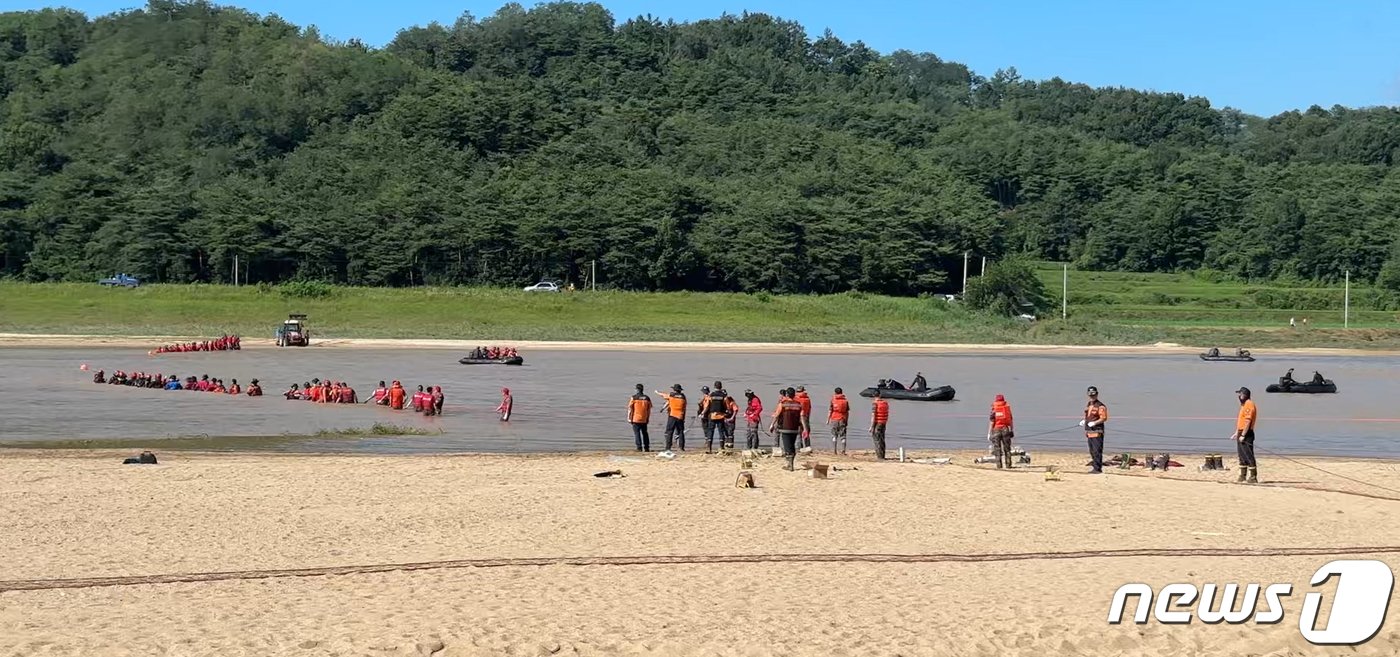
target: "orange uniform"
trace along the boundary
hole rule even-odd
[[[649,421],[653,406],[650,398],[645,395],[639,394],[634,396],[629,400],[628,409],[629,422],[636,423],[648,423]]]
[[[680,419],[685,418],[687,400],[683,394],[676,393],[666,395],[668,412],[669,417]]]
[[[1252,399],[1247,399],[1241,404],[1237,419],[1236,431],[1243,435],[1254,429],[1257,418],[1257,408]]]
[[[1087,438],[1102,438],[1104,435],[1104,424],[1109,418],[1109,412],[1107,406],[1095,399],[1089,402],[1086,406],[1084,413],[1084,421],[1085,433]]]

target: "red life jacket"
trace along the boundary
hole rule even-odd
[[[887,401],[883,399],[876,399],[873,404],[873,411],[874,419],[876,424],[887,424],[889,416],[889,405]]]
[[[993,403],[990,418],[992,422],[993,428],[1008,428],[1012,426],[1013,420],[1011,409],[1006,401],[998,401]]]

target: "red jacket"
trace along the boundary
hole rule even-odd
[[[753,396],[748,402],[745,412],[745,417],[748,422],[753,423],[757,423],[761,422],[761,416],[763,409],[761,401],[757,396]]]

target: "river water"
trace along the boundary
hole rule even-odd
[[[295,451],[403,452],[627,450],[633,442],[624,411],[634,383],[644,383],[650,393],[681,382],[694,405],[701,386],[720,379],[737,399],[745,388],[753,388],[771,412],[779,386],[805,385],[814,398],[814,446],[830,448],[821,420],[833,386],[843,386],[852,400],[851,448],[868,449],[869,402],[854,394],[881,377],[907,381],[920,369],[932,385],[954,385],[958,399],[948,403],[892,401],[889,446],[942,450],[985,447],[986,413],[994,394],[1004,393],[1014,409],[1019,444],[1030,450],[1082,449],[1084,441],[1076,426],[1087,385],[1096,385],[1111,411],[1107,451],[1233,452],[1229,437],[1238,405],[1233,391],[1243,385],[1255,390],[1260,412],[1258,447],[1280,453],[1400,457],[1400,410],[1394,402],[1400,389],[1393,376],[1400,359],[1387,357],[1261,357],[1256,363],[1205,363],[1190,355],[965,354],[925,356],[549,351],[531,351],[523,367],[458,365],[456,352],[421,349],[246,349],[240,352],[151,356],[138,349],[88,348],[74,349],[0,348],[0,393],[5,401],[0,441],[23,441],[180,436],[257,436],[312,433],[324,429],[364,427],[383,422],[442,430],[437,435],[292,441],[274,448]],[[279,393],[290,384],[315,377],[350,381],[364,397],[382,380],[401,379],[406,386],[442,385],[447,395],[446,414],[435,419],[371,406],[318,405],[284,400]],[[94,385],[79,365],[106,370],[147,371],[261,381],[267,395],[260,399]],[[1339,384],[1335,395],[1266,395],[1262,389],[1291,366],[1301,380],[1317,369]],[[503,385],[512,389],[516,401],[514,418],[503,424],[492,413]],[[654,448],[661,443],[662,417],[656,413],[651,426]],[[698,425],[687,436],[691,450],[701,443]]]

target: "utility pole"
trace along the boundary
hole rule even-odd
[[[596,292],[596,259],[591,261],[591,265],[590,280],[592,290]]]
[[[1067,319],[1067,292],[1068,270],[1068,266],[1066,262],[1063,266],[1062,291],[1062,320]]]
[[[232,282],[234,286],[238,286],[239,259],[237,254],[234,255],[233,272],[233,278]]]
[[[1344,300],[1344,328],[1349,328],[1349,270],[1346,270],[1345,275]]]
[[[965,251],[964,256],[964,260],[962,288],[962,293],[965,297],[966,291],[967,280],[968,272],[968,266],[969,252]]]
[[[986,267],[987,261],[986,256],[982,256],[980,274],[980,275],[985,276]]]

